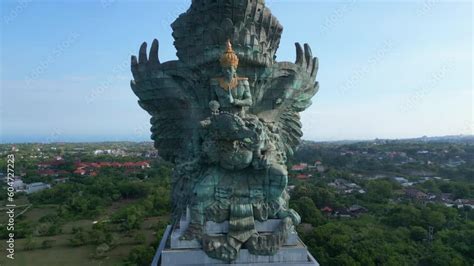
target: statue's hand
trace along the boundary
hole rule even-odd
[[[262,155],[260,156],[256,155],[258,156],[253,162],[253,167],[256,169],[263,169],[267,168],[269,164],[268,159],[266,155]]]
[[[261,154],[260,160],[262,165],[267,166],[269,163],[268,164],[269,160],[269,159],[266,153],[265,152],[262,156]]]
[[[236,99],[235,101],[234,98],[235,97],[233,97],[231,92],[229,89],[229,101],[231,104],[235,104]]]
[[[159,44],[157,39],[154,39],[150,49],[149,56],[147,56],[147,43],[145,42],[140,46],[138,58],[134,55],[131,58],[131,68],[132,72],[135,82],[138,82],[150,79],[153,76],[158,76],[156,72],[161,64],[158,56]]]
[[[296,49],[296,60],[295,64],[299,66],[307,76],[305,77],[309,78],[309,81],[314,84],[318,70],[319,66],[319,62],[317,57],[313,57],[311,49],[309,45],[308,44],[304,44],[304,50],[300,43],[295,43]]]

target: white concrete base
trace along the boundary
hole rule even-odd
[[[316,260],[309,253],[305,245],[299,240],[299,244],[292,246],[285,246],[280,249],[277,254],[270,256],[260,256],[251,254],[247,249],[241,249],[236,260],[232,262],[232,265],[250,265],[267,266],[286,265],[291,266],[308,265],[319,266]],[[164,249],[161,254],[161,265],[175,265],[179,266],[184,265],[194,266],[201,265],[228,265],[219,260],[208,257],[204,251],[200,249]]]
[[[179,239],[189,225],[190,217],[188,210],[187,215],[183,215],[178,227],[172,229],[168,227],[162,239],[153,261],[152,266],[163,265],[171,265],[182,266],[187,265],[191,266],[206,265],[220,266],[229,265],[222,261],[208,257],[206,253],[201,248],[201,243],[196,240],[188,241]],[[274,256],[261,256],[252,254],[246,249],[241,249],[236,260],[231,263],[232,265],[251,266],[249,265],[264,266],[299,266],[308,265],[319,266],[319,264],[308,251],[307,248],[298,236],[294,228],[289,234],[288,239],[284,246]],[[256,228],[258,233],[265,234],[273,232],[279,227],[281,220],[274,219],[263,222],[256,222]],[[224,234],[228,232],[228,222],[220,223],[207,222],[204,228],[205,233],[214,235],[219,234]]]

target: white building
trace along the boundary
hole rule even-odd
[[[35,182],[37,183],[26,184],[26,188],[25,190],[27,194],[35,193],[36,192],[47,189],[51,188],[51,185],[41,182]]]
[[[12,186],[15,190],[16,191],[22,191],[24,189],[25,185],[23,181],[24,180],[19,179],[15,179],[11,184],[11,188]]]

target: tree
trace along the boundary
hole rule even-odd
[[[37,248],[37,244],[36,242],[31,235],[28,235],[26,239],[25,245],[24,248],[26,250],[33,250]]]
[[[73,238],[69,240],[71,245],[74,246],[81,246],[86,244],[87,242],[87,236],[83,228],[79,227],[75,227],[72,229],[73,233]]]
[[[148,266],[153,259],[154,254],[154,250],[151,246],[142,245],[131,250],[130,254],[129,255],[125,261],[125,265],[144,266]]]
[[[421,241],[427,238],[428,234],[427,230],[419,226],[413,226],[411,227],[410,228],[410,237],[415,241]]]
[[[57,240],[44,240],[42,243],[41,247],[44,249],[46,249],[51,248],[56,241]]]
[[[357,265],[356,261],[351,257],[347,254],[344,253],[337,256],[329,261],[328,265],[343,266],[350,266]]]
[[[399,205],[392,208],[384,219],[386,223],[392,226],[402,226],[406,227],[410,226],[421,225],[422,223],[420,210],[411,205]]]
[[[311,198],[307,197],[302,197],[296,201],[293,206],[294,206],[295,210],[301,215],[302,219],[303,222],[312,224],[314,226],[320,225],[324,224],[325,220],[324,216],[323,216],[314,203]]]
[[[446,218],[444,214],[443,213],[438,211],[434,211],[428,208],[424,208],[421,213],[425,224],[431,226],[435,227],[436,229],[440,229],[444,226],[446,222]]]
[[[311,196],[311,198],[317,207],[322,208],[326,206],[334,206],[336,202],[335,195],[333,192],[328,190],[329,189],[319,187],[315,187]]]
[[[123,231],[129,231],[135,229],[139,229],[141,225],[141,222],[145,216],[143,208],[141,205],[131,205],[121,210],[112,217],[112,221],[116,223],[119,223]]]
[[[392,186],[391,182],[384,180],[372,180],[368,182],[367,187],[367,192],[366,194],[369,201],[371,201],[379,203],[383,203],[388,201],[388,200],[392,195]]]
[[[137,233],[136,233],[134,237],[134,242],[138,244],[144,244],[146,242],[146,238],[144,234],[141,232]]]
[[[108,252],[110,249],[110,247],[105,243],[98,245],[95,252],[95,256],[98,257],[103,257],[107,251]]]

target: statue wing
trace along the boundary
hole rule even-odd
[[[287,154],[292,155],[303,134],[299,113],[307,109],[312,103],[311,98],[319,91],[319,83],[315,81],[319,66],[319,62],[317,58],[313,56],[309,45],[305,44],[304,48],[298,43],[296,43],[296,51],[297,57],[295,63],[285,62],[280,62],[273,65],[271,70],[266,74],[268,77],[263,76],[263,80],[270,80],[269,84],[265,82],[258,87],[258,81],[254,94],[254,100],[257,104],[252,108],[252,112],[256,114],[265,121],[273,123],[278,130],[283,145]]]
[[[140,46],[138,61],[135,55],[131,57],[131,68],[134,79],[131,82],[132,89],[139,99],[138,104],[151,115],[151,125],[152,138],[155,142],[155,145],[161,157],[169,161],[174,162],[178,159],[185,160],[192,156],[195,149],[193,139],[203,112],[206,100],[196,89],[195,82],[199,80],[191,70],[182,65],[177,61],[172,61],[161,63],[158,57],[158,42],[155,38],[151,46],[149,57],[147,57],[147,43],[145,42]]]
[[[151,46],[148,58],[147,53],[147,45],[146,41],[140,47],[138,59],[133,55],[131,59],[131,68],[134,79],[130,82],[132,89],[139,99],[138,104],[151,115],[151,125],[152,138],[161,157],[176,164],[181,170],[174,173],[172,180],[173,186],[173,219],[178,219],[186,207],[194,184],[196,171],[195,167],[198,153],[198,140],[199,122],[205,117],[209,100],[209,90],[200,83],[199,74],[179,61],[172,61],[161,63],[158,56],[159,42],[155,39]]]

